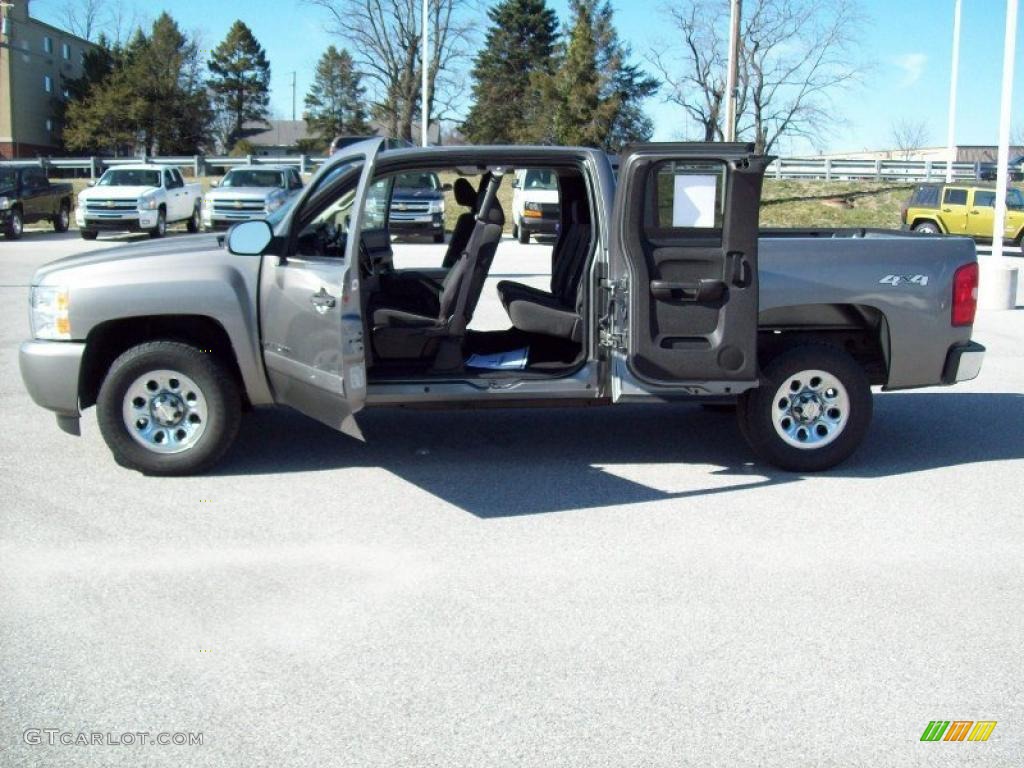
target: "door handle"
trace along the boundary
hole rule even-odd
[[[336,298],[327,293],[325,289],[321,286],[320,292],[313,294],[309,299],[318,312],[322,314],[328,310],[336,306]]]
[[[650,292],[657,300],[664,301],[689,302],[701,303],[719,300],[724,295],[726,287],[724,281],[712,279],[701,279],[690,282],[676,282],[657,280],[650,282]]]
[[[972,210],[968,212],[973,215],[978,215],[981,213],[977,210]]]
[[[947,213],[951,213],[953,211],[949,208],[942,208],[943,212]]]

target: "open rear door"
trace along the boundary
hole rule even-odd
[[[380,141],[367,141],[344,148],[345,158],[331,161],[303,195],[277,232],[291,251],[285,255],[264,254],[261,268],[260,305],[263,357],[276,400],[330,426],[359,436],[352,415],[363,407],[366,394],[366,371],[363,323],[360,298],[359,259],[360,234],[367,214],[366,200],[374,171],[374,162]],[[335,245],[322,254],[301,253],[295,245],[297,235],[311,228],[331,232],[330,241]]]
[[[736,394],[757,384],[758,265],[757,258],[759,204],[766,158],[754,155],[752,145],[719,143],[639,145],[628,150],[621,159],[611,227],[610,273],[611,307],[607,340],[611,348],[613,400],[689,394]]]

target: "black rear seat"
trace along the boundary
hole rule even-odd
[[[584,296],[580,289],[582,275],[590,250],[592,228],[585,216],[586,206],[574,201],[571,206],[569,223],[554,247],[550,292],[505,279],[497,284],[497,291],[514,327],[523,332],[545,334],[581,343],[583,336],[582,312]]]

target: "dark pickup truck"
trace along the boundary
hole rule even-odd
[[[9,239],[17,239],[22,236],[24,225],[45,220],[50,221],[57,232],[63,232],[68,229],[72,207],[73,192],[71,184],[54,184],[49,181],[44,170],[38,166],[24,165],[0,166],[0,230]]]

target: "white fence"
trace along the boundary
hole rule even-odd
[[[947,162],[941,161],[859,160],[822,158],[777,158],[768,168],[766,177],[780,179],[856,180],[898,181],[943,181],[945,177]],[[221,173],[237,165],[252,164],[288,164],[297,166],[301,173],[313,172],[327,158],[304,155],[275,157],[264,156],[230,157],[209,157],[198,155],[192,156],[146,158],[146,162],[177,167],[196,176]],[[107,167],[140,162],[141,158],[119,158],[93,157],[77,158],[55,157],[30,160],[0,162],[0,166],[13,164],[34,163],[51,169],[87,171],[91,178],[97,178]],[[989,164],[973,163],[953,163],[953,178],[960,180],[980,180],[993,167]]]

